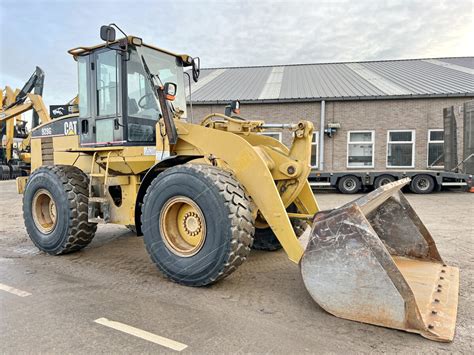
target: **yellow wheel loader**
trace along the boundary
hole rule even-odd
[[[279,125],[280,129],[291,129],[294,138],[290,148],[259,133],[275,126],[261,121],[243,119],[230,113],[209,115],[198,124],[189,122],[186,105],[184,69],[189,66],[193,79],[198,80],[200,61],[187,55],[180,55],[145,44],[140,37],[126,36],[116,41],[114,24],[100,28],[103,44],[92,47],[77,47],[69,51],[78,63],[79,89],[79,114],[62,117],[36,127],[32,132],[31,147],[32,176],[17,179],[18,191],[23,194],[23,210],[26,229],[32,241],[39,249],[53,255],[64,254],[82,249],[90,243],[99,223],[116,223],[133,228],[144,237],[144,244],[152,260],[163,275],[175,282],[189,286],[205,286],[220,280],[232,273],[246,260],[253,244],[262,250],[283,248],[289,259],[300,266],[303,279],[310,294],[325,310],[339,317],[417,333],[436,341],[451,341],[454,335],[458,289],[458,269],[444,264],[430,234],[400,191],[409,179],[390,183],[340,208],[329,211],[320,211],[308,182],[313,125],[309,121]],[[298,240],[299,228],[306,223],[313,224],[307,246]]]

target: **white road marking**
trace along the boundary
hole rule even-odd
[[[31,293],[17,289],[13,287],[3,284],[0,283],[0,290],[2,290],[21,297],[26,297],[31,295]]]
[[[142,339],[149,341],[176,351],[181,351],[188,347],[187,345],[152,333],[118,322],[109,320],[106,318],[98,318],[94,322],[111,328],[125,333],[130,334]]]

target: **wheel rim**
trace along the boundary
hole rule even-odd
[[[177,255],[184,257],[189,257],[195,255],[202,247],[206,238],[206,224],[204,216],[198,205],[188,197],[181,196],[177,196],[168,200],[163,207],[160,214],[160,231],[164,239],[165,244],[170,251]]]
[[[258,211],[255,221],[255,225],[254,223],[255,228],[261,229],[265,229],[269,228],[269,225],[264,218],[260,211]]]
[[[356,184],[354,180],[352,179],[346,179],[344,182],[344,186],[346,190],[351,191],[355,189]]]
[[[32,207],[33,220],[36,226],[43,234],[47,234],[51,233],[54,229],[56,225],[57,217],[57,210],[56,205],[52,196],[50,192],[45,189],[39,189],[35,194],[33,198]]]
[[[430,182],[425,178],[420,178],[417,183],[417,187],[421,190],[423,191],[428,190],[430,186]]]

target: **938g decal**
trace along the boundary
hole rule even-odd
[[[39,137],[64,136],[69,135],[79,135],[78,124],[78,120],[76,116],[71,118],[63,119],[56,119],[44,125],[42,125],[32,131],[32,138]]]

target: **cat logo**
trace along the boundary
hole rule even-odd
[[[52,110],[52,113],[57,116],[59,117],[60,116],[64,115],[63,111],[64,109],[63,107],[59,107],[57,108]]]
[[[77,135],[77,121],[69,121],[64,122],[64,134],[67,135]]]

